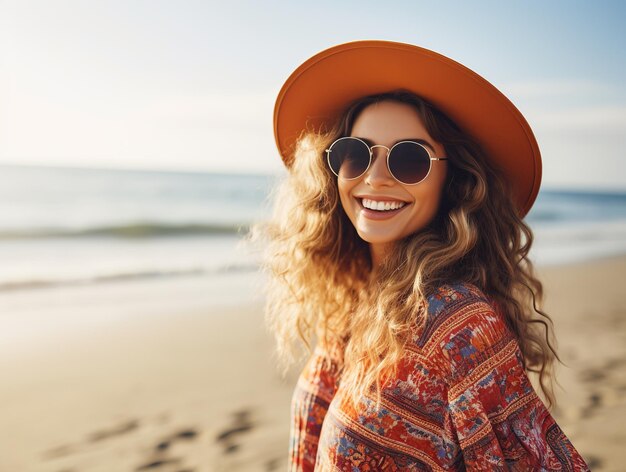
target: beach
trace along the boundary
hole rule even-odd
[[[567,367],[560,365],[557,378],[563,389],[556,389],[558,405],[553,414],[561,427],[584,457],[593,471],[622,471],[626,462],[626,452],[623,447],[626,442],[626,431],[623,426],[626,421],[626,304],[624,297],[623,281],[626,274],[626,257],[621,256],[584,263],[545,268],[538,273],[545,285],[546,295],[546,311],[553,317],[558,340],[558,353]]]
[[[0,297],[0,313],[3,330],[0,357],[3,384],[0,394],[0,471],[95,471],[260,471],[285,470],[289,436],[289,403],[298,373],[297,365],[283,381],[272,355],[272,338],[264,329],[258,273],[228,274],[217,279],[200,277],[65,287],[3,293]],[[626,274],[625,256],[538,269],[546,288],[546,311],[554,319],[560,357],[569,367],[560,366],[558,379],[564,390],[557,389],[558,406],[552,414],[594,471],[623,471],[626,411],[626,305],[621,284]]]

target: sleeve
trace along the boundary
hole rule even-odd
[[[501,470],[532,471],[590,471],[588,466],[558,425],[534,389],[523,367],[523,357],[517,341],[500,315],[495,312],[491,304],[482,301],[474,304],[455,322],[455,326],[443,338],[439,346],[448,386],[448,412],[468,471]]]
[[[293,393],[291,404],[291,418],[289,456],[289,465],[288,470],[292,472],[314,471],[319,438],[323,422],[330,403],[335,394],[342,366],[343,352],[339,341],[326,345],[318,343],[300,375]]]

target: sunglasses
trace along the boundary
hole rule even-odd
[[[432,165],[432,161],[447,160],[447,157],[432,157],[428,149],[420,143],[413,141],[399,141],[390,148],[380,145],[369,146],[365,141],[356,137],[342,137],[333,142],[326,151],[328,164],[333,173],[337,176],[347,180],[351,180],[361,177],[370,167],[373,157],[373,148],[381,147],[387,150],[387,166],[390,173],[398,182],[407,185],[416,185],[428,177]]]

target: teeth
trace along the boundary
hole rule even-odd
[[[402,207],[407,203],[403,202],[384,202],[371,200],[367,199],[363,199],[362,202],[364,207],[375,210],[380,211],[385,211],[398,209]]]

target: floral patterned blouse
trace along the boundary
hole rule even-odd
[[[413,337],[394,380],[383,385],[381,411],[375,411],[375,390],[361,399],[355,410],[344,399],[340,378],[343,354],[340,345],[322,347],[318,344],[299,377],[292,399],[289,462],[289,471],[499,471],[589,471],[588,466],[557,424],[533,388],[523,367],[522,355],[517,341],[494,306],[477,287],[466,282],[442,286],[428,300],[428,313],[425,328]]]

